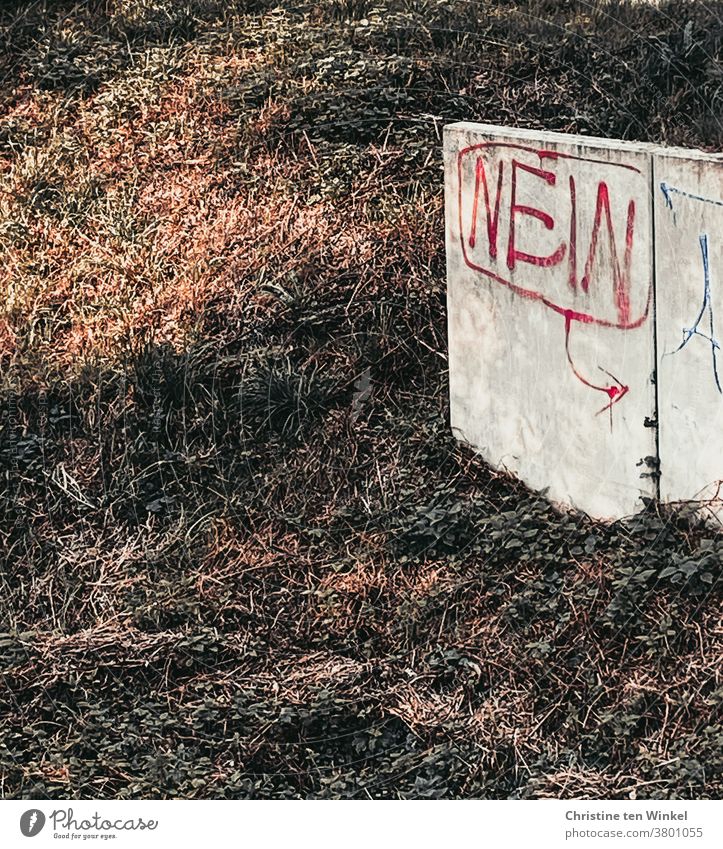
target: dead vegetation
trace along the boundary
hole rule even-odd
[[[6,3],[0,13],[0,355],[2,362],[0,632],[0,788],[6,798],[276,797],[720,797],[723,748],[720,597],[722,541],[689,517],[656,510],[610,527],[555,512],[547,503],[485,467],[448,435],[440,138],[443,123],[461,118],[721,149],[720,4],[393,2],[288,3],[139,0],[77,2]]]

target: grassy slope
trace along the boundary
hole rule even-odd
[[[719,797],[722,791],[721,540],[680,515],[649,514],[608,527],[556,512],[516,483],[495,474],[450,438],[446,421],[444,269],[439,131],[444,122],[459,118],[721,148],[720,5],[603,8],[578,2],[464,3],[291,3],[122,0],[81,3],[7,3],[0,12],[0,241],[2,394],[0,788],[5,797],[448,797]]]

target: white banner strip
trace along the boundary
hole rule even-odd
[[[355,849],[449,847],[533,847],[539,849],[590,847],[689,847],[693,849],[719,849],[723,844],[723,802],[717,801],[480,801],[391,801],[369,802],[329,801],[111,801],[50,802],[38,801],[7,801],[0,805],[0,847],[30,847],[101,844],[117,847],[277,847],[313,847],[317,849]]]

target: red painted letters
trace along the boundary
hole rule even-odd
[[[629,392],[629,388],[605,369],[600,369],[612,382],[603,384],[584,375],[575,363],[571,351],[570,339],[572,322],[629,330],[644,324],[651,304],[651,282],[646,278],[636,291],[634,280],[637,212],[634,194],[642,195],[648,190],[645,176],[634,166],[508,143],[489,142],[462,149],[458,158],[460,243],[465,265],[527,300],[534,300],[564,317],[565,355],[573,374],[584,386],[607,395],[607,403],[599,412],[609,410]],[[463,195],[464,176],[474,174],[473,195]],[[486,246],[478,239],[482,216],[486,231]],[[494,197],[490,190],[490,176],[496,174]],[[638,235],[638,251],[646,250]],[[582,278],[577,274],[583,259]],[[645,259],[637,267],[648,267]]]
[[[507,258],[507,266],[510,270],[514,270],[517,260],[538,266],[545,267],[556,265],[563,259],[567,247],[563,242],[552,255],[542,257],[522,252],[516,249],[515,228],[515,218],[518,213],[530,216],[542,222],[546,229],[550,230],[554,229],[554,220],[549,214],[533,207],[517,204],[517,170],[523,170],[540,178],[551,185],[555,186],[555,173],[530,166],[513,159],[512,164],[510,218]]]
[[[643,175],[632,166],[517,145],[491,142],[464,149],[458,154],[460,243],[466,265],[492,280],[503,284],[522,297],[541,301],[545,306],[576,321],[622,328],[638,327],[647,318],[651,295],[649,282],[635,293],[632,280],[637,209],[632,194],[646,184]],[[463,198],[463,169],[473,167],[474,193]],[[486,244],[480,243],[479,229],[485,226]]]

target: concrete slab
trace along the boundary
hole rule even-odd
[[[655,497],[657,472],[654,369],[652,207],[650,146],[558,134],[533,132],[462,123],[445,127],[446,224],[451,425],[458,437],[478,449],[491,465],[511,471],[536,490],[546,490],[550,499],[607,520],[634,513],[642,507],[641,496]]]
[[[712,506],[719,513],[722,505],[723,455],[723,327],[723,156],[673,149],[657,152],[654,158],[655,215],[656,309],[660,422],[661,498],[666,501],[705,500],[718,497]]]

